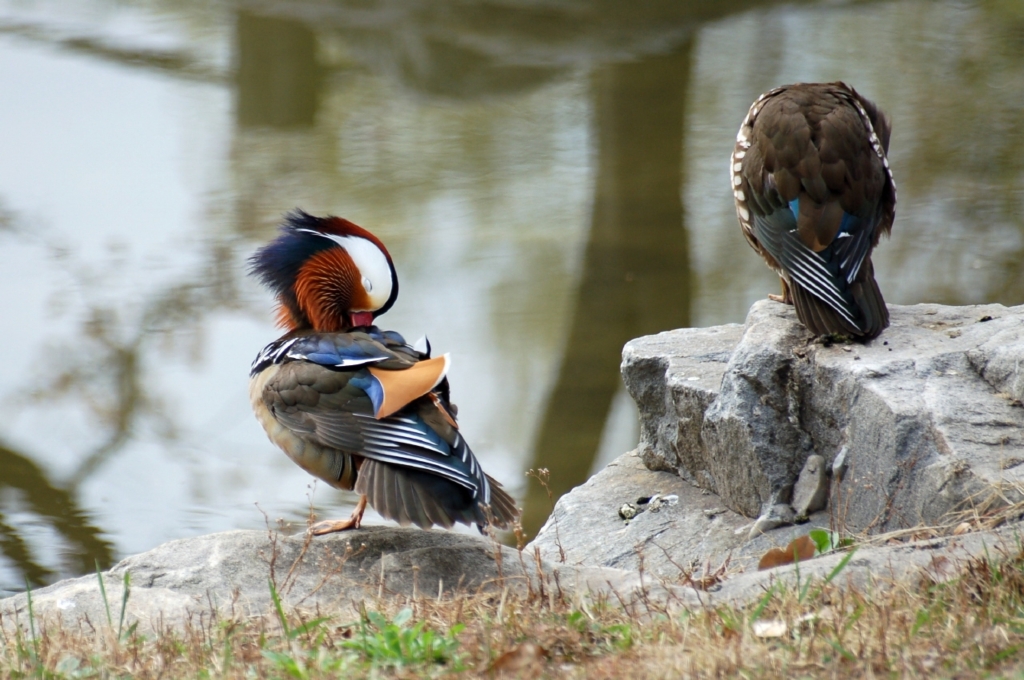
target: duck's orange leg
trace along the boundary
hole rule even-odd
[[[312,525],[309,530],[313,535],[321,535],[353,529],[360,528],[361,521],[367,505],[367,496],[361,494],[359,500],[353,512],[349,518],[344,520],[325,520]]]
[[[782,295],[769,294],[768,297],[771,300],[788,304],[793,304],[792,296],[786,281],[780,277],[782,291]]]

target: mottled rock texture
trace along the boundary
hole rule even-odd
[[[867,343],[825,343],[815,339],[799,324],[791,307],[766,300],[752,306],[745,325],[672,331],[631,341],[624,349],[623,378],[641,413],[640,457],[651,470],[667,470],[719,496],[727,507],[744,516],[756,517],[792,500],[794,483],[810,455],[821,455],[829,472],[839,452],[845,448],[845,475],[831,483],[832,514],[847,530],[876,532],[939,522],[951,512],[1004,493],[1012,497],[1024,474],[1024,308],[995,305],[952,307],[938,305],[890,306],[891,325],[881,336]]]

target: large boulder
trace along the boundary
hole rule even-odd
[[[622,366],[624,381],[641,412],[640,456],[650,469],[672,471],[694,484],[718,495],[727,507],[747,517],[764,516],[790,503],[798,475],[811,456],[820,455],[831,478],[832,518],[846,530],[876,532],[940,522],[954,509],[1018,496],[1014,490],[1024,477],[1024,308],[995,305],[952,307],[938,305],[890,306],[891,325],[880,337],[865,343],[842,344],[816,341],[798,322],[791,307],[766,300],[752,306],[745,325],[671,331],[627,343]]]

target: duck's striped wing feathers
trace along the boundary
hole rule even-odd
[[[441,436],[416,412],[405,412],[379,419],[366,412],[348,412],[332,409],[321,411],[307,411],[281,419],[287,426],[314,438],[320,445],[355,453],[365,460],[360,467],[355,490],[368,496],[371,504],[381,515],[397,521],[427,527],[432,523],[448,527],[454,522],[507,526],[517,515],[514,502],[482,469],[465,440],[457,431],[450,432],[451,443]],[[435,408],[432,402],[423,402],[418,410]],[[402,496],[402,490],[407,487],[412,492]],[[482,505],[490,508],[490,518]]]
[[[260,355],[279,364],[262,387],[262,400],[276,421],[290,432],[327,453],[306,468],[325,479],[332,475],[334,458],[355,456],[360,465],[355,489],[368,496],[373,507],[385,517],[426,527],[433,523],[449,527],[453,521],[508,526],[518,514],[513,500],[484,472],[456,426],[444,376],[448,358],[417,361],[382,351],[363,351],[363,357],[376,360],[364,366],[339,366],[340,351],[327,346],[343,347],[346,361],[360,356],[350,343],[329,337],[318,342],[269,348]],[[327,356],[327,366],[310,360]]]
[[[755,215],[753,232],[761,245],[782,267],[789,276],[791,285],[795,284],[826,304],[854,332],[860,332],[860,326],[857,320],[859,313],[849,292],[845,287],[841,290],[839,282],[843,279],[838,260],[834,258],[830,261],[812,250],[800,240],[796,228],[796,217],[788,207],[766,215]]]

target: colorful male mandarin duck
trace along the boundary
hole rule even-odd
[[[835,333],[865,339],[876,337],[889,325],[888,311],[874,276],[870,254],[883,233],[889,235],[895,214],[896,190],[886,155],[891,131],[890,121],[875,105],[843,82],[824,84],[796,84],[777,88],[760,96],[751,107],[739,131],[732,158],[731,175],[737,213],[744,236],[782,280],[782,295],[769,297],[794,305],[799,319],[814,335]]]
[[[338,217],[319,218],[297,211],[288,215],[278,238],[258,251],[250,260],[252,272],[278,296],[278,321],[288,332],[264,348],[253,363],[250,384],[250,403],[270,439],[303,469],[336,488],[356,491],[361,497],[350,519],[319,522],[311,528],[315,535],[359,527],[367,502],[385,518],[426,528],[436,524],[448,528],[457,523],[508,527],[519,514],[512,498],[481,467],[458,430],[446,376],[448,355],[431,359],[427,340],[410,347],[399,334],[372,326],[374,318],[387,311],[398,297],[398,280],[391,258],[383,243],[370,232]]]

